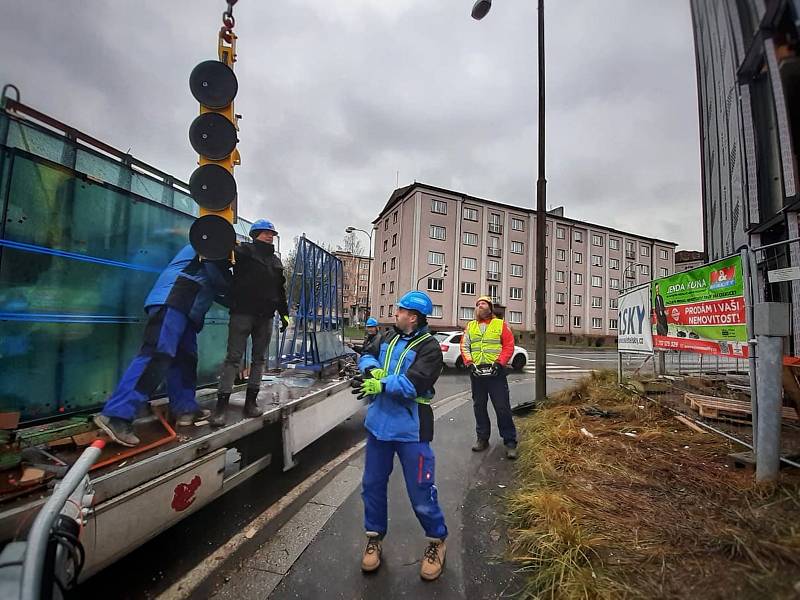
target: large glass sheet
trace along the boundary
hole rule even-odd
[[[65,154],[64,151],[66,144],[70,144],[71,142],[15,120],[9,120],[9,130],[6,144],[13,148],[19,148],[33,154],[60,164]]]

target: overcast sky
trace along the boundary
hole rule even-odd
[[[313,240],[338,244],[347,224],[367,229],[396,186],[418,181],[520,206],[535,206],[537,89],[535,0],[495,0],[491,13],[481,22],[470,19],[471,0],[241,0],[235,7],[238,59],[241,167],[236,170],[242,217],[273,219],[285,243],[303,231]],[[546,10],[548,206],[565,206],[564,215],[677,242],[686,249],[702,249],[702,234],[695,65],[688,0],[548,0]],[[186,181],[197,160],[186,135],[198,108],[188,89],[188,75],[196,63],[214,56],[224,2],[213,0],[29,0],[3,3],[0,15],[0,81],[19,85],[23,101]]]

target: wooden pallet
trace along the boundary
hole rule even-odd
[[[749,402],[691,393],[684,394],[684,402],[693,409],[698,411],[701,417],[713,419],[725,419],[750,420],[752,410]],[[797,411],[793,408],[783,406],[781,415],[783,419],[799,421]]]

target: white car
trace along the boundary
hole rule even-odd
[[[462,369],[464,366],[460,351],[460,344],[462,339],[463,331],[452,331],[448,332],[440,332],[434,334],[441,347],[444,362],[447,367]],[[528,353],[523,347],[515,346],[513,355],[510,364],[511,368],[518,371],[522,370],[528,361]]]

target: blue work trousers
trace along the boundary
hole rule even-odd
[[[365,531],[378,533],[382,537],[386,534],[388,527],[388,510],[387,491],[389,478],[393,469],[394,455],[398,455],[403,471],[408,495],[417,518],[429,538],[445,539],[448,533],[443,514],[438,502],[437,491],[435,484],[435,458],[429,442],[413,442],[381,441],[368,431],[366,451],[366,461],[362,483],[362,498],[364,503],[365,515],[364,523]]]
[[[502,371],[495,376],[480,376],[470,375],[471,381],[474,413],[476,421],[476,434],[479,439],[486,440],[490,438],[491,427],[487,404],[490,397],[496,415],[499,432],[506,446],[517,447],[517,435],[511,412],[509,388],[505,372]]]
[[[172,414],[177,415],[199,411],[195,396],[197,373],[197,330],[185,314],[169,306],[156,306],[149,309],[143,343],[137,355],[130,364],[103,409],[102,414],[130,421],[135,419],[141,406],[150,399],[165,378]]]

